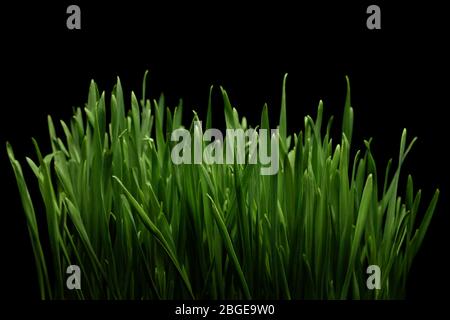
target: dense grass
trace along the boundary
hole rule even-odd
[[[95,83],[91,83],[86,107],[75,109],[71,123],[59,122],[63,139],[57,133],[51,116],[48,121],[52,150],[45,157],[33,139],[38,160],[25,159],[37,178],[42,199],[31,199],[20,163],[16,160],[9,143],[7,149],[15,174],[28,224],[36,265],[41,297],[45,299],[75,298],[86,299],[254,298],[297,299],[395,298],[404,297],[408,272],[424,237],[435,208],[439,192],[435,194],[424,214],[418,214],[421,192],[414,192],[412,178],[408,176],[403,199],[399,194],[400,169],[415,140],[407,144],[406,129],[401,136],[398,160],[389,162],[382,175],[378,173],[368,140],[364,152],[351,152],[353,117],[349,85],[345,104],[341,135],[337,144],[330,136],[332,117],[325,128],[321,101],[315,119],[305,116],[303,130],[287,138],[284,82],[279,124],[280,168],[278,175],[260,176],[260,165],[174,165],[170,158],[172,130],[182,126],[182,106],[166,110],[163,97],[157,101],[145,100],[145,77],[141,101],[131,94],[131,110],[126,109],[122,88],[119,79],[106,108],[105,93],[100,94]],[[222,90],[227,128],[247,128],[247,123],[230,104],[226,92]],[[82,290],[69,290],[65,287],[66,267],[72,264],[80,265],[82,274]],[[366,286],[366,267],[375,264],[382,270],[381,290],[368,290]],[[276,128],[277,124],[269,123],[267,106],[263,107],[259,128]],[[46,213],[35,213],[34,201],[43,201]],[[205,127],[211,127],[211,103],[209,103]],[[47,223],[47,229],[38,229],[38,219]],[[48,236],[49,248],[41,243]]]

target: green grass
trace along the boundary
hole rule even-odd
[[[432,218],[439,193],[438,189],[425,212],[419,214],[421,193],[414,191],[412,177],[408,176],[404,196],[400,197],[399,185],[401,167],[415,139],[408,144],[406,130],[401,135],[398,160],[389,162],[383,174],[379,174],[367,140],[365,151],[351,152],[353,116],[348,85],[340,141],[332,141],[330,134],[332,118],[325,124],[321,101],[315,119],[305,116],[303,129],[292,136],[287,136],[285,85],[284,81],[279,124],[269,123],[267,105],[262,110],[260,128],[279,128],[280,154],[280,169],[277,175],[260,176],[260,165],[174,165],[170,158],[172,130],[182,126],[182,104],[172,111],[165,106],[163,98],[153,101],[145,99],[145,76],[142,100],[131,94],[131,109],[126,108],[121,84],[118,79],[106,107],[105,93],[100,94],[95,83],[91,83],[86,108],[77,108],[69,124],[61,121],[57,133],[52,117],[47,117],[52,151],[44,156],[35,140],[36,160],[25,159],[37,179],[41,199],[31,199],[20,163],[16,160],[11,146],[7,143],[7,150],[16,178],[28,225],[42,299],[161,299],[184,298],[239,299],[243,298],[306,299],[380,299],[404,297],[409,270]],[[247,128],[247,121],[231,106],[226,92],[222,90],[227,128]],[[69,290],[65,287],[67,265],[80,265],[82,290]],[[381,290],[368,290],[366,268],[374,264],[381,266]],[[205,126],[211,128],[211,94]],[[35,201],[41,201],[46,212],[35,212]],[[192,121],[189,128],[194,131]]]

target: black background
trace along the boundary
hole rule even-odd
[[[449,285],[448,255],[449,205],[448,147],[449,143],[447,110],[449,106],[447,93],[449,89],[446,41],[449,37],[444,28],[448,19],[443,8],[429,2],[414,4],[406,2],[395,5],[379,1],[350,4],[318,3],[312,4],[276,1],[262,4],[256,1],[246,3],[213,1],[166,2],[157,5],[152,1],[127,1],[117,4],[74,0],[55,3],[18,3],[12,6],[0,5],[2,67],[1,124],[1,180],[3,185],[1,213],[1,292],[9,299],[16,301],[36,301],[38,297],[33,257],[18,193],[4,147],[5,141],[10,141],[19,160],[23,161],[25,155],[34,156],[31,137],[36,137],[49,151],[46,117],[50,113],[54,119],[70,119],[73,106],[82,106],[86,100],[90,80],[95,78],[101,90],[109,92],[119,75],[126,93],[133,89],[140,97],[143,72],[149,70],[148,89],[151,97],[156,98],[164,91],[168,105],[174,107],[181,97],[184,102],[184,119],[190,119],[194,108],[204,119],[209,85],[224,86],[237,110],[253,124],[259,123],[262,106],[267,101],[271,118],[277,122],[280,104],[282,77],[288,72],[287,97],[288,128],[290,132],[302,130],[304,115],[314,115],[319,99],[323,99],[326,116],[335,115],[335,129],[339,129],[345,95],[345,74],[350,77],[355,118],[354,147],[362,148],[363,139],[374,138],[372,144],[379,171],[383,172],[388,159],[397,157],[402,129],[407,127],[409,137],[418,136],[418,141],[406,162],[403,174],[412,173],[415,186],[423,190],[422,212],[430,200],[435,188],[442,189],[438,207],[423,246],[415,261],[408,284],[408,299],[434,301],[447,298]],[[367,30],[366,25],[368,4],[378,4],[381,8],[382,30]],[[81,8],[81,30],[67,30],[66,25],[66,7],[77,3]],[[223,125],[222,105],[216,91],[213,124],[219,127]]]

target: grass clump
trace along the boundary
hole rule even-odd
[[[431,220],[439,194],[437,190],[421,220],[417,219],[422,192],[414,192],[411,175],[407,180],[405,197],[399,197],[400,169],[415,140],[408,143],[405,129],[401,137],[398,162],[389,161],[382,178],[378,173],[369,141],[365,141],[366,149],[351,156],[353,115],[348,88],[339,143],[335,144],[330,137],[331,117],[324,131],[323,104],[319,103],[316,119],[305,116],[303,130],[292,136],[287,136],[285,86],[283,82],[279,130],[279,173],[271,176],[260,175],[260,164],[212,164],[174,165],[170,157],[170,132],[182,126],[182,104],[172,111],[165,107],[163,97],[158,102],[145,99],[145,76],[141,100],[131,93],[131,110],[126,108],[121,84],[118,79],[107,107],[105,93],[100,94],[95,83],[91,82],[87,104],[82,108],[76,108],[69,124],[60,121],[62,136],[57,134],[52,117],[47,117],[52,151],[44,156],[35,140],[36,160],[25,158],[36,177],[45,213],[36,212],[23,173],[10,145],[7,150],[16,178],[28,225],[42,299],[192,299],[210,298],[215,299],[267,298],[280,299],[371,299],[404,297],[408,273]],[[247,128],[247,123],[231,105],[226,92],[222,90],[227,128]],[[81,269],[81,290],[67,290],[66,285],[66,267],[77,264]],[[378,265],[381,270],[381,290],[369,290],[366,285],[368,265]],[[259,127],[270,129],[268,111],[264,105]],[[211,128],[211,94],[205,128]],[[46,228],[38,228],[38,220],[46,223]],[[49,245],[42,245],[46,237]]]

